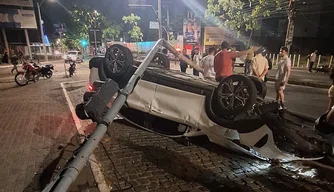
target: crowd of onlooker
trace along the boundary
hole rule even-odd
[[[219,51],[214,48],[209,48],[205,54],[201,55],[198,48],[192,50],[191,56],[187,55],[187,51],[185,48],[183,51],[183,55],[189,59],[193,60],[193,63],[201,67],[202,71],[199,71],[193,68],[193,75],[198,76],[200,72],[203,74],[204,79],[206,79],[219,82],[223,79],[233,74],[233,68],[235,60],[240,57],[245,57],[245,66],[244,75],[252,75],[258,77],[262,81],[266,81],[266,76],[268,72],[272,66],[272,62],[267,56],[266,49],[262,47],[251,47],[250,49],[242,51],[237,51],[233,48],[230,48],[229,44],[224,41],[221,45]],[[281,57],[280,61],[277,65],[277,69],[275,86],[277,95],[276,98],[280,103],[283,108],[284,104],[284,90],[288,82],[290,76],[291,70],[291,61],[288,55],[289,51],[287,47],[282,47],[280,51],[280,55]],[[182,61],[180,63],[180,68],[181,72],[185,72],[188,66],[186,62]]]

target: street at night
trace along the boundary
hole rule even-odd
[[[334,78],[334,20],[332,0],[218,0],[70,0],[1,0],[0,5],[0,145],[0,192],[119,192],[221,192],[225,191],[280,192],[334,192]]]
[[[310,162],[294,162],[277,165],[272,165],[268,162],[240,154],[211,143],[204,137],[190,139],[190,146],[184,138],[174,139],[168,138],[144,131],[122,120],[117,120],[109,129],[112,136],[105,136],[99,146],[94,153],[108,185],[112,185],[115,181],[116,168],[120,185],[125,188],[132,187],[128,191],[219,191],[223,190],[240,191],[327,191],[333,190],[331,174],[332,170],[328,167],[318,166],[329,160],[314,163]],[[54,158],[61,154],[58,146],[65,146],[66,140],[75,132],[76,128],[68,105],[74,106],[82,101],[82,95],[87,89],[87,80],[89,72],[86,62],[78,65],[78,73],[72,79],[64,78],[63,61],[55,61],[55,74],[51,80],[42,79],[25,87],[17,87],[13,81],[14,75],[10,73],[10,67],[0,68],[1,78],[1,106],[2,112],[1,127],[3,134],[1,140],[3,162],[2,166],[6,165],[0,174],[10,174],[2,181],[4,191],[11,191],[10,189],[29,191],[35,186],[40,184],[36,177],[40,176]],[[326,89],[317,88],[295,85],[290,85],[287,89],[287,106],[292,110],[300,113],[304,113],[315,118],[322,113],[327,104]],[[95,124],[88,120],[79,122],[89,133]],[[91,174],[86,173],[79,176],[85,177],[90,174],[91,181],[82,186],[92,189],[96,185]],[[268,82],[268,98],[272,99],[274,95],[272,82]],[[70,104],[66,100],[61,84],[65,85],[66,94],[70,100]],[[177,65],[172,64],[172,68],[177,69]],[[17,150],[8,150],[14,147]],[[15,111],[20,108],[20,112]]]

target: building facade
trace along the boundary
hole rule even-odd
[[[36,52],[36,47],[40,47],[41,37],[40,38],[38,27],[39,23],[37,22],[33,2],[32,0],[0,0],[0,26],[1,30],[0,45],[0,53],[2,54],[6,51],[9,55],[16,54],[20,51],[27,55],[32,55],[32,53]]]

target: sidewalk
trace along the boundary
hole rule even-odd
[[[331,80],[329,77],[329,73],[308,73],[308,72],[307,68],[292,68],[291,73],[291,75],[289,81],[290,84],[300,85],[313,87],[320,88],[324,88],[328,89],[332,84]],[[274,68],[268,72],[268,76],[267,76],[269,81],[275,81],[275,77],[277,70],[274,65]]]
[[[289,82],[290,84],[307,86],[312,87],[320,88],[324,88],[328,89],[332,84],[328,73],[322,74],[324,73],[308,73],[307,68],[301,67],[293,67],[292,70]],[[275,77],[277,70],[276,66],[273,66],[273,70],[269,70],[267,77],[269,82],[270,81],[275,81]],[[244,67],[235,66],[234,69],[234,73],[239,74],[243,74],[244,72]],[[175,65],[175,61],[171,61],[171,65],[170,65],[172,70],[180,70],[179,63],[178,61]],[[187,71],[188,74],[192,74],[192,70],[188,66]]]
[[[16,86],[15,82],[0,83],[1,96],[0,99],[0,130],[2,134],[0,136],[0,192],[20,192],[41,191],[59,169],[63,167],[65,163],[71,156],[73,151],[78,145],[76,135],[77,131],[63,92],[60,83],[70,81],[79,80],[88,77],[79,75],[68,79],[61,76],[55,76],[50,79],[41,79],[35,83],[30,83],[26,86],[22,87]],[[96,184],[92,173],[89,166],[85,166],[84,170],[80,174],[77,180],[71,187],[70,191],[97,191]]]

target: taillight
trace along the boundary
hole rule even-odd
[[[88,86],[88,89],[91,91],[93,91],[93,87],[90,83]]]

